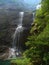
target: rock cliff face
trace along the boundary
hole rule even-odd
[[[19,12],[14,11],[10,11],[9,13],[9,11],[5,11],[4,9],[4,11],[0,10],[0,45],[2,45],[11,46],[12,38],[13,32],[14,34],[15,28],[16,28],[18,23],[19,23]],[[23,17],[23,21],[22,24],[24,28],[24,30],[20,39],[21,41],[21,44],[24,43],[25,40],[26,42],[26,38],[30,28],[33,21],[33,13],[25,12]],[[24,40],[23,42],[22,39]]]

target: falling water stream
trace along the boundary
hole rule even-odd
[[[24,12],[20,12],[19,15],[19,22],[16,29],[15,30],[14,35],[13,33],[13,37],[12,48],[10,48],[9,55],[9,57],[16,58],[14,57],[19,56],[20,50],[19,46],[20,48],[20,41],[19,43],[20,38],[20,34],[23,30],[22,22],[23,20]],[[17,43],[17,47],[16,45]]]

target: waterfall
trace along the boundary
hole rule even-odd
[[[21,12],[19,13],[19,24],[18,24],[13,36],[13,43],[12,43],[12,47],[15,48],[16,44],[15,44],[15,41],[18,41],[19,42],[19,40],[16,39],[16,36],[18,36],[18,39],[19,39],[19,36],[20,36],[20,32],[22,32],[23,31],[22,22],[23,21],[23,15],[24,15],[24,12]],[[15,39],[16,39],[16,40]]]
[[[19,15],[19,24],[18,24],[16,29],[15,30],[14,35],[13,33],[13,38],[12,47],[10,51],[12,53],[8,54],[11,56],[8,57],[13,56],[11,57],[16,57],[16,55],[19,55],[19,50],[20,44],[19,40],[20,38],[20,34],[23,30],[22,22],[23,20],[24,12],[20,12]],[[17,43],[17,47],[16,45]]]

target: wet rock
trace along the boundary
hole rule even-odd
[[[0,59],[5,60],[8,58],[9,54],[9,48],[5,46],[0,46]]]

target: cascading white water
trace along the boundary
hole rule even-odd
[[[13,42],[12,42],[12,48],[10,50],[11,53],[9,55],[11,55],[9,57],[12,56],[12,57],[16,57],[16,55],[19,55],[19,48],[20,47],[19,44],[21,44],[19,43],[20,34],[23,31],[22,22],[23,21],[24,12],[21,12],[19,13],[19,24],[17,26],[16,30],[15,31],[13,35]],[[17,47],[16,44],[18,45]],[[18,50],[18,51],[17,51]],[[17,52],[16,52],[17,51]]]
[[[12,46],[14,48],[16,45],[15,45],[15,41],[17,41],[17,39],[15,40],[16,36],[19,36],[19,33],[23,30],[23,27],[22,27],[23,15],[24,15],[24,12],[21,12],[19,13],[19,24],[17,26],[16,30],[15,31],[14,35],[13,35],[13,43],[12,43]],[[19,40],[18,41],[19,41]]]

